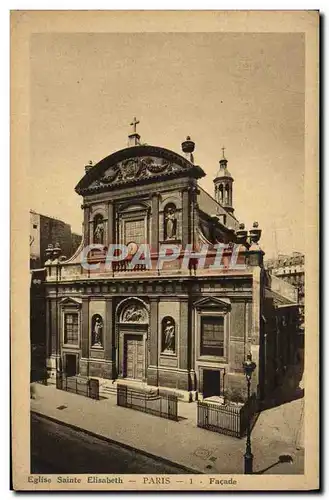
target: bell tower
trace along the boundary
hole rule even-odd
[[[223,146],[222,151],[223,152],[222,157],[219,161],[220,166],[215,179],[214,180],[215,198],[218,203],[229,212],[232,213],[234,212],[233,203],[233,184],[234,180],[227,168],[227,164],[228,162],[224,154],[225,149]]]

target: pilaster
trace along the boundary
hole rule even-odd
[[[190,243],[190,215],[191,217],[190,211],[189,188],[185,188],[182,192],[182,243],[183,247],[189,243]]]
[[[189,364],[189,350],[188,346],[189,340],[189,303],[187,298],[181,299],[180,306],[180,320],[179,329],[180,327],[179,336],[179,368],[182,369],[187,370],[190,368]]]
[[[89,302],[88,298],[83,298],[82,300],[81,319],[81,346],[82,358],[88,358],[89,356]]]
[[[158,298],[150,297],[150,322],[149,337],[148,341],[149,345],[149,364],[153,366],[158,366],[159,341],[160,342],[158,330]]]
[[[158,193],[154,193],[152,196],[152,212],[151,235],[151,251],[157,254],[159,250],[159,197]]]
[[[108,232],[107,230],[108,236],[108,245],[113,244],[115,239],[114,236],[114,210],[113,203],[114,202],[110,201],[108,203]]]
[[[89,225],[90,209],[89,205],[82,205],[82,207],[84,211],[83,233],[83,236],[84,246],[88,246],[89,244]]]
[[[50,303],[50,309],[51,313],[50,313],[51,335],[51,354],[57,354],[57,349],[58,343],[57,345],[58,329],[58,315],[57,304],[57,300],[51,300]]]
[[[113,360],[113,343],[114,345],[113,338],[114,334],[113,323],[113,300],[111,296],[106,299],[106,329],[104,337],[104,355],[105,359],[109,360]]]

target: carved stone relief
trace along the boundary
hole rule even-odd
[[[129,304],[123,311],[121,317],[121,322],[124,323],[136,323],[143,324],[148,323],[148,316],[147,312],[144,307],[140,304],[135,303],[133,304]]]

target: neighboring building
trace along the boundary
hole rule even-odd
[[[270,273],[272,275],[282,279],[294,286],[298,289],[298,302],[304,306],[304,290],[305,280],[304,257],[302,253],[298,252],[294,252],[290,255],[279,254],[277,259],[270,259],[265,262],[265,267]]]
[[[63,253],[66,257],[70,257],[76,250],[81,242],[81,236],[71,232],[71,226],[57,219],[42,215],[30,210],[30,272],[31,276],[30,293],[30,331],[31,353],[31,380],[35,380],[42,373],[44,373],[46,364],[46,313],[45,290],[44,279],[45,281],[45,271],[44,266],[46,249],[50,243],[58,242],[61,246]]]
[[[304,295],[305,282],[304,255],[299,252],[293,252],[291,255],[279,254],[277,259],[270,259],[265,262],[265,267],[271,275],[281,279],[297,288],[297,301],[299,305],[299,325],[300,333],[304,335],[304,304],[305,300]],[[301,339],[301,346],[303,342]]]
[[[77,374],[111,380],[124,379],[125,382],[173,389],[192,399],[198,394],[204,397],[225,395],[231,399],[240,400],[246,397],[246,379],[241,365],[250,351],[258,367],[252,379],[253,387],[263,399],[268,388],[273,389],[280,371],[295,360],[296,306],[293,301],[272,290],[270,280],[263,266],[263,253],[258,244],[261,233],[257,223],[248,233],[233,214],[233,179],[227,168],[227,161],[223,154],[218,173],[214,181],[215,193],[214,198],[197,185],[205,173],[202,168],[194,164],[194,144],[189,137],[182,144],[183,155],[160,147],[141,145],[139,135],[134,131],[129,137],[129,146],[110,155],[95,165],[86,167],[86,173],[75,188],[83,198],[83,243],[74,255],[64,262],[60,260],[60,248],[48,248],[46,261],[47,333],[48,367],[53,378],[58,371],[72,377]],[[130,253],[126,258],[113,264],[109,270],[105,265],[106,249],[117,243],[128,245]],[[164,263],[163,268],[155,266],[163,243],[183,247],[176,259]],[[182,264],[186,247],[200,253],[204,244],[209,245],[205,269],[197,265],[197,256],[190,260],[187,269]],[[144,243],[150,244],[151,270],[143,262],[133,269],[129,266]],[[88,262],[101,266],[94,271],[81,266],[84,248],[94,243],[106,246],[105,250],[89,253]],[[222,258],[222,269],[214,265],[217,243],[226,243]],[[229,268],[235,243],[239,244],[238,266]],[[277,359],[269,358],[270,351]],[[284,354],[284,363],[278,359]]]
[[[74,233],[72,233],[70,225],[60,220],[40,214],[30,210],[30,269],[38,269],[43,267],[44,263],[45,251],[49,244],[53,244],[57,242],[60,244],[63,254],[67,258],[71,256],[78,247],[81,241],[81,236]]]

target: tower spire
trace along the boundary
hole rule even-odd
[[[224,145],[221,149],[222,151],[222,156],[218,163],[220,167],[214,180],[215,194],[215,198],[218,203],[230,213],[234,213],[233,202],[233,184],[234,180],[227,167],[228,162],[225,156],[225,149]]]

